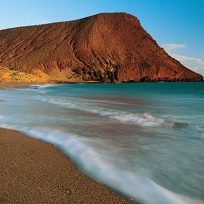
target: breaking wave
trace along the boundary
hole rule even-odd
[[[35,89],[42,88],[46,88],[50,87],[59,86],[58,84],[33,84],[35,85],[31,85],[29,86]]]
[[[141,203],[174,204],[191,203],[203,203],[193,198],[203,199],[202,188],[203,175],[202,144],[204,136],[203,125],[203,115],[196,111],[186,115],[186,112],[175,103],[165,107],[165,111],[154,107],[143,105],[139,107],[134,104],[138,101],[133,101],[133,105],[129,106],[123,102],[130,102],[127,100],[120,100],[120,95],[110,100],[110,93],[107,97],[101,98],[97,98],[98,89],[94,89],[81,87],[76,91],[70,88],[52,89],[53,84],[49,85],[38,85],[28,89],[3,92],[1,97],[6,99],[6,102],[1,104],[0,127],[14,129],[22,132],[32,137],[40,139],[54,145],[75,162],[86,174],[137,201],[141,201]],[[91,134],[100,126],[92,127],[93,118],[98,118],[101,117],[99,122],[106,128],[106,123],[110,123],[113,136],[106,135],[109,129],[101,134],[101,129],[97,129],[96,134]],[[81,114],[74,114],[82,111],[87,114],[83,114],[83,120],[81,123]],[[123,133],[118,134],[120,125],[123,129]],[[88,99],[79,97],[87,97],[88,92]],[[87,116],[88,120],[83,123]],[[114,124],[118,121],[122,123]],[[182,187],[176,184],[182,184]]]
[[[95,179],[103,183],[129,197],[133,200],[142,202],[146,203],[165,204],[201,204],[202,202],[170,191],[159,185],[149,178],[137,174],[137,173],[126,170],[121,169],[116,166],[108,161],[108,157],[97,152],[97,149],[88,144],[93,143],[93,139],[89,140],[88,138],[80,137],[73,135],[61,132],[60,130],[45,128],[24,128],[15,126],[5,125],[0,124],[1,127],[6,128],[14,129],[22,132],[34,138],[40,139],[44,141],[55,145],[59,149],[67,156],[73,160],[86,174]],[[100,140],[94,141],[100,143]]]
[[[71,100],[70,101],[66,100],[66,101],[56,99],[46,98],[38,95],[38,99],[44,102],[46,102],[65,107],[71,109],[79,110],[92,113],[97,114],[101,116],[106,117],[111,119],[115,119],[121,122],[134,124],[142,126],[150,126],[154,127],[163,125],[165,122],[165,120],[161,118],[153,116],[149,113],[136,113],[138,114],[121,111],[117,111],[113,109],[110,109],[97,106],[89,104],[90,103],[81,103],[76,100],[75,101]]]

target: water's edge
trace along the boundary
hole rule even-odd
[[[37,137],[33,135],[29,135],[26,131],[23,131],[13,128],[0,127],[0,129],[6,130],[10,131],[8,130],[16,131],[23,135],[27,137],[29,137],[33,139],[38,140],[45,143],[52,145],[52,147],[56,149],[59,153],[67,158],[67,160],[73,164],[77,169],[81,173],[90,179],[91,179],[104,186],[110,190],[114,193],[121,198],[126,200],[130,202],[130,203],[141,204],[141,203],[135,200],[134,200],[125,194],[121,192],[116,189],[113,188],[105,183],[101,180],[95,178],[89,174],[88,173],[87,171],[80,167],[80,163],[73,159],[71,155],[67,155],[65,151],[58,145],[50,142],[47,140]]]
[[[55,127],[50,124],[49,128],[38,126],[34,127],[30,127],[24,124],[12,124],[8,118],[7,122],[0,123],[0,128],[12,129],[22,133],[27,136],[43,141],[52,145],[64,155],[83,173],[88,177],[106,186],[121,196],[131,200],[147,203],[169,204],[173,203],[177,204],[188,203],[203,203],[202,201],[182,195],[167,189],[157,183],[149,177],[142,177],[137,171],[133,172],[120,168],[116,168],[109,159],[106,159],[106,155],[101,154],[91,142],[100,142],[100,138],[86,138],[83,132],[80,136],[70,131],[66,132],[62,131],[56,125]],[[152,127],[166,126],[165,120],[155,117],[148,113],[140,114],[134,114],[126,116],[126,112],[119,111],[119,114],[113,110],[107,113],[107,109],[99,108],[97,110],[92,106],[88,107],[88,109],[91,114],[97,114],[103,117],[115,120],[126,124],[126,123],[139,125],[142,127]],[[49,103],[64,108],[68,105],[71,110],[78,110],[87,112],[87,108],[80,104],[65,101],[67,103],[52,100],[48,97],[46,101],[42,97],[44,94],[44,90],[39,90],[40,99],[38,95],[38,101],[42,102],[45,104]],[[55,83],[41,86],[55,86]],[[22,117],[25,121],[27,118],[23,115]],[[31,86],[35,89],[38,85]],[[175,126],[176,123],[169,124]],[[13,101],[12,97],[9,101]]]

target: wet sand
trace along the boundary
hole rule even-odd
[[[0,129],[0,203],[130,203],[129,201],[113,192],[105,186],[94,181],[86,176],[77,169],[70,160],[63,155],[51,145],[29,137],[22,134],[14,130]]]
[[[32,85],[40,84],[44,84],[46,83],[42,83],[28,82],[0,82],[0,89],[7,89],[22,88],[26,88]]]

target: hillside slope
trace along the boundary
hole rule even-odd
[[[12,72],[14,71],[23,72],[34,78],[34,81],[57,81],[61,82],[98,81],[104,82],[129,81],[198,81],[203,79],[202,76],[188,69],[176,60],[169,56],[142,27],[138,19],[130,14],[122,13],[104,13],[74,21],[35,26],[23,27],[8,29],[0,31],[0,66],[8,69]],[[5,80],[0,77],[1,82]],[[24,81],[22,76],[21,81]]]

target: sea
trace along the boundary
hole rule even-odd
[[[159,83],[118,83],[96,84],[58,84],[36,85],[26,88],[18,89],[0,90],[0,127],[14,129],[22,132],[31,137],[39,139],[52,144],[75,163],[81,171],[92,178],[134,201],[142,203],[173,204],[204,203],[204,83],[200,82],[161,82]]]

